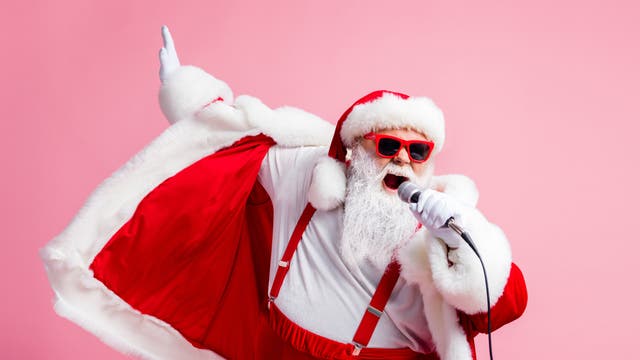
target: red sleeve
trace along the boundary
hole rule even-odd
[[[528,296],[526,286],[522,272],[516,265],[512,263],[510,274],[502,295],[491,309],[491,330],[493,331],[518,318],[523,314],[527,304]],[[487,333],[488,323],[487,313],[480,313],[472,315],[466,314],[461,311],[458,311],[460,322],[464,329],[473,336],[480,332]]]

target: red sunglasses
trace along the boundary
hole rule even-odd
[[[406,148],[411,160],[416,163],[421,163],[427,161],[435,144],[431,141],[421,140],[405,140],[390,135],[380,134],[371,132],[364,135],[364,139],[374,140],[376,144],[376,151],[378,156],[385,158],[392,158],[398,155],[402,148]]]

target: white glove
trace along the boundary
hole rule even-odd
[[[459,247],[462,240],[459,235],[445,225],[448,219],[452,217],[456,220],[458,225],[461,225],[462,221],[463,212],[465,212],[464,206],[451,196],[431,189],[425,189],[421,194],[417,202],[410,204],[410,209],[419,222],[423,224],[432,235],[443,240],[449,248],[455,248]]]
[[[167,26],[162,26],[162,30],[163,46],[159,53],[160,65],[159,76],[162,83],[164,83],[171,73],[177,69],[180,65],[180,61],[179,61],[172,37]]]

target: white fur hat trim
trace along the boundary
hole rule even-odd
[[[374,130],[409,128],[422,133],[435,143],[435,151],[439,152],[443,147],[445,136],[444,117],[442,112],[431,99],[424,97],[411,97],[404,99],[386,91],[382,96],[372,101],[356,105],[343,123],[341,131],[341,138],[346,147],[351,147],[354,143],[356,138]]]

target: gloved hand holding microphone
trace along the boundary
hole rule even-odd
[[[432,235],[444,241],[448,247],[454,249],[460,246],[462,239],[456,232],[447,226],[447,222],[451,219],[460,227],[464,227],[464,218],[469,209],[464,205],[450,195],[431,189],[427,189],[421,190],[417,185],[407,182],[401,184],[397,194],[402,200],[410,203],[410,210],[419,222],[424,225]]]

